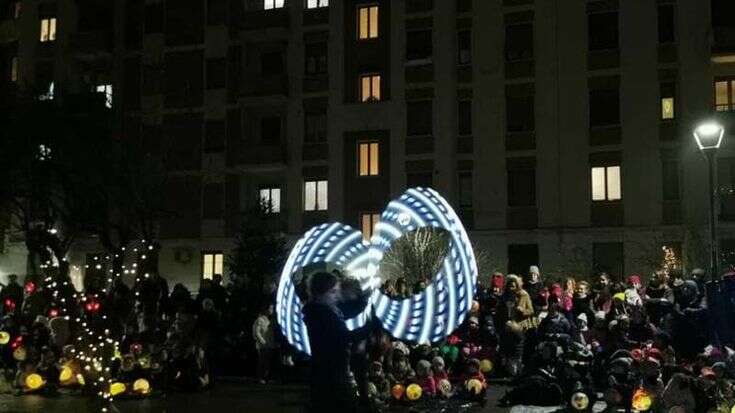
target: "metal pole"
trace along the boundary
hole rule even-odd
[[[710,279],[715,280],[719,279],[718,268],[718,260],[716,224],[717,220],[716,216],[715,199],[716,196],[715,191],[714,173],[715,167],[715,150],[710,150],[705,153],[708,159],[709,175],[709,183],[708,187],[709,191],[710,211],[709,217],[710,243],[711,254],[710,261]]]

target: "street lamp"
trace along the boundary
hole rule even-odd
[[[700,150],[706,157],[708,161],[709,177],[709,197],[710,205],[709,212],[710,246],[711,252],[710,273],[713,280],[717,275],[717,247],[716,228],[715,205],[714,177],[715,163],[716,160],[715,155],[722,142],[724,134],[724,129],[720,124],[713,122],[705,122],[696,127],[693,133],[698,146]]]

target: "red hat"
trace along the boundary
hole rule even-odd
[[[562,294],[562,289],[560,285],[561,284],[555,283],[551,286],[549,293],[550,291],[550,295],[556,297],[556,298],[560,298]]]
[[[493,273],[491,277],[491,286],[497,288],[502,289],[504,288],[505,278],[502,273]]]
[[[629,284],[636,284],[640,285],[641,283],[641,279],[640,275],[636,274],[635,274],[628,276],[627,280]]]

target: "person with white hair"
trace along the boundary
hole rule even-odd
[[[528,275],[524,283],[524,288],[528,294],[534,305],[534,309],[538,310],[540,306],[539,296],[543,288],[543,283],[538,265],[531,265],[529,268]]]

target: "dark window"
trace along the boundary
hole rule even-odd
[[[164,6],[162,2],[157,3],[145,4],[145,33],[162,33],[164,25]]]
[[[221,25],[226,24],[226,20],[227,0],[207,0],[207,23],[210,25]]]
[[[413,13],[429,11],[433,8],[433,0],[406,0],[406,13]]]
[[[606,12],[604,13],[596,13],[588,15],[588,32],[589,50],[593,51],[602,50],[619,49],[618,38],[618,12]]]
[[[675,12],[674,5],[670,4],[658,6],[658,35],[659,43],[672,43],[676,41],[675,28]]]
[[[591,90],[589,96],[589,119],[590,127],[616,125],[620,124],[619,89],[599,89],[597,90]]]
[[[324,112],[305,112],[305,134],[304,138],[305,142],[322,142],[326,141],[327,129],[327,114]]]
[[[506,61],[532,60],[534,55],[534,45],[533,24],[529,23],[525,24],[511,25],[505,27],[505,43]]]
[[[226,58],[219,58],[217,59],[208,59],[207,62],[206,74],[207,78],[207,89],[218,89],[226,87]]]
[[[265,117],[261,119],[261,142],[267,144],[276,144],[280,142],[281,134],[281,116],[275,116],[273,117]]]
[[[432,172],[414,172],[410,173],[407,173],[406,183],[408,188],[419,187],[427,187],[431,188],[433,184],[433,176]]]
[[[534,100],[534,96],[506,96],[506,110],[507,132],[526,132],[535,130]]]
[[[202,217],[205,219],[222,219],[224,215],[224,185],[221,183],[211,183],[203,186],[202,195]]]
[[[166,35],[166,45],[185,45],[202,43],[204,39],[205,17],[205,3],[201,0],[180,0],[165,2],[165,20],[164,27]]]
[[[472,101],[468,100],[466,101],[459,101],[458,106],[458,134],[461,136],[472,135]]]
[[[423,101],[407,102],[407,133],[409,136],[414,135],[432,135],[433,117],[433,105],[431,100]]]
[[[277,52],[268,52],[261,54],[261,74],[266,75],[271,75],[282,74],[284,70],[283,53],[279,51]]]
[[[165,106],[170,107],[200,106],[203,101],[204,78],[203,69],[204,63],[202,49],[188,52],[179,52],[167,53],[165,57],[165,79],[166,85]]]
[[[418,31],[407,31],[406,50],[406,60],[417,60],[430,58],[432,55],[432,47],[433,43],[432,38],[432,30],[422,30]]]
[[[473,176],[471,172],[462,172],[458,174],[459,200],[459,204],[460,208],[467,209],[471,209],[473,205]]]
[[[664,160],[662,163],[662,177],[663,201],[669,201],[678,200],[680,196],[679,193],[679,162],[676,160]]]
[[[525,206],[535,206],[535,200],[536,190],[535,186],[536,176],[535,168],[526,168],[524,169],[516,169],[508,170],[507,175],[508,206],[514,207]]]
[[[593,243],[593,270],[595,273],[606,272],[614,279],[620,279],[624,273],[624,268],[623,243]]]
[[[143,22],[147,20],[147,10],[144,5],[142,0],[131,0],[126,2],[125,19],[125,45],[127,49],[136,49],[140,47],[142,43]]]
[[[471,63],[472,59],[472,32],[469,30],[458,31],[458,64],[463,65]]]
[[[305,74],[324,74],[328,72],[327,53],[327,42],[321,42],[319,43],[307,43],[305,49]]]
[[[205,125],[205,152],[219,152],[225,149],[225,136],[226,132],[224,119],[215,121],[207,121]]]
[[[136,109],[140,107],[141,87],[141,76],[140,57],[131,57],[125,59],[124,63],[123,86],[123,109]]]
[[[539,259],[539,250],[537,244],[510,244],[508,247],[508,273],[511,274],[522,275],[527,274],[530,266],[534,265],[538,266],[540,264]]]

